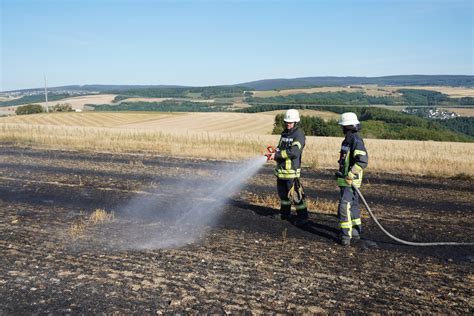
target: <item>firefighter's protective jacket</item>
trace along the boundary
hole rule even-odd
[[[297,126],[289,130],[285,129],[282,133],[278,146],[278,150],[275,154],[275,160],[277,164],[275,171],[275,175],[280,179],[292,179],[300,177],[302,153],[305,143],[305,136],[303,130]]]
[[[367,168],[368,162],[368,155],[364,143],[362,139],[357,132],[349,131],[345,134],[345,138],[341,145],[340,158],[338,162],[339,164],[339,170],[345,177],[354,168],[357,172],[354,173],[353,183],[356,187],[360,187],[362,181],[363,175],[363,169]],[[338,186],[343,187],[350,187],[350,185],[345,182],[344,178],[338,176],[337,181]]]

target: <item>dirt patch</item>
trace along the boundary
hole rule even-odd
[[[222,209],[218,220],[204,230],[198,240],[178,248],[148,249],[127,249],[114,243],[123,239],[123,232],[132,227],[146,235],[156,230],[187,231],[163,220],[168,204],[188,196],[187,190],[202,190],[228,162],[165,157],[49,151],[2,147],[0,153],[0,314],[51,313],[145,313],[168,312],[199,313],[238,313],[247,312],[299,313],[372,312],[473,314],[472,275],[473,247],[414,248],[395,244],[385,237],[368,218],[364,218],[364,239],[348,248],[336,245],[337,221],[334,215],[312,209],[310,226],[304,231],[278,219],[274,208],[254,204],[245,198],[249,193],[265,196],[275,192],[271,165],[266,166],[248,182],[242,193],[232,197]],[[472,223],[473,208],[472,180],[435,179],[383,174],[368,174],[363,191],[383,224],[398,237],[420,241],[471,241],[474,231]],[[313,171],[304,169],[303,182],[309,197],[333,201],[339,196],[330,171]],[[162,194],[160,201],[146,217],[131,217],[120,211],[122,206],[139,195]],[[84,238],[73,239],[67,233],[71,224],[78,223],[99,208],[116,214],[111,221],[86,227]],[[180,187],[184,178],[195,185],[185,188]]]

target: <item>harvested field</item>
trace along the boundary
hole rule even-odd
[[[253,114],[241,113],[222,113],[218,112],[208,113],[194,112],[190,113],[178,112],[180,113],[158,112],[89,112],[85,113],[62,113],[40,114],[0,118],[0,124],[4,123],[8,123],[31,125],[46,125],[105,127],[145,130],[180,133],[184,132],[219,133],[237,133],[263,135],[271,133],[274,120],[266,115],[258,113]]]
[[[469,97],[474,97],[474,88],[466,87],[461,87],[439,86],[421,86],[423,87],[417,86],[392,86],[394,87],[389,87],[394,90],[401,89],[417,89],[437,91],[447,95],[454,98]]]
[[[268,116],[258,113],[253,114],[241,113],[185,113],[184,115],[180,115],[160,120],[158,124],[152,120],[145,122],[141,122],[125,125],[122,127],[131,128],[157,130],[165,132],[182,132],[185,130],[191,132],[220,133],[229,134],[229,133],[262,135],[270,134],[273,127],[273,120],[268,118]]]
[[[440,108],[440,110],[446,110],[444,111],[454,112],[458,114],[462,117],[474,117],[474,107],[468,108],[458,108],[451,107],[447,108]]]
[[[0,141],[40,148],[56,148],[91,151],[105,151],[118,153],[129,152],[142,152],[175,156],[202,157],[218,159],[242,159],[261,154],[267,144],[277,144],[279,135],[270,135],[273,125],[273,116],[261,113],[250,114],[244,113],[127,113],[106,112],[102,113],[66,113],[30,115],[16,117],[0,118]],[[474,161],[472,157],[474,143],[455,143],[445,142],[365,139],[371,161],[370,170],[396,173],[425,175],[434,174],[445,177],[458,176],[474,176]],[[339,137],[308,137],[303,162],[307,166],[318,168],[333,168],[337,160],[343,135]]]
[[[363,92],[368,95],[375,96],[398,96],[402,95],[398,93],[391,87],[386,87],[374,85],[356,85],[348,87],[320,87],[312,88],[292,89],[276,90],[258,91],[254,91],[253,93],[255,97],[264,97],[283,96],[287,96],[292,94],[313,93],[338,92]]]
[[[65,113],[57,112],[57,113],[26,115],[4,118],[1,122],[25,125],[67,126],[96,127],[119,127],[136,124],[149,124],[153,122],[157,125],[159,120],[172,116],[180,115],[181,114],[155,112],[151,113],[143,112],[129,112],[125,113],[121,112],[95,112],[73,113]]]
[[[293,94],[310,93],[335,92],[345,91],[346,92],[363,92],[368,95],[377,96],[399,96],[402,94],[395,92],[400,89],[416,89],[437,91],[446,94],[451,97],[455,98],[466,97],[474,97],[474,88],[462,87],[436,86],[388,86],[366,85],[357,85],[349,87],[323,87],[300,89],[271,90],[261,91],[254,91],[253,93],[255,97],[262,97],[285,96]]]
[[[474,310],[472,298],[472,277],[473,247],[414,248],[391,243],[367,218],[363,218],[364,238],[347,249],[335,244],[337,220],[329,210],[312,209],[310,225],[304,231],[276,218],[276,210],[247,197],[276,195],[271,163],[262,168],[236,196],[231,197],[219,212],[219,218],[205,230],[198,240],[180,247],[137,249],[117,245],[132,227],[145,235],[161,230],[182,231],[165,220],[167,205],[188,196],[188,188],[180,186],[184,178],[195,184],[194,190],[201,190],[233,162],[148,155],[102,154],[40,150],[3,146],[0,151],[0,272],[0,314],[36,314],[63,313],[86,314],[109,313],[245,313],[403,313],[473,314]],[[471,241],[474,231],[472,223],[473,181],[368,173],[363,191],[380,220],[394,234],[405,239],[420,241]],[[303,169],[303,181],[308,197],[331,203],[339,197],[331,171]],[[123,206],[133,199],[152,193],[158,197],[153,207],[153,217],[142,218],[138,206],[124,213]],[[82,223],[86,226],[75,236],[71,235],[72,227]],[[105,220],[94,222],[97,216]]]
[[[73,109],[84,109],[85,104],[111,104],[116,95],[108,94],[95,94],[93,95],[87,95],[67,98],[55,101],[49,101],[47,106],[53,106],[57,104],[62,104],[67,103],[71,105]],[[47,102],[34,102],[35,104],[39,104],[45,107]],[[19,106],[15,106],[15,108],[17,107]]]

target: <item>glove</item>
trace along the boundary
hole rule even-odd
[[[352,185],[353,180],[355,176],[355,174],[350,171],[349,171],[347,175],[346,175],[344,179],[345,181],[348,185]]]
[[[290,201],[294,202],[295,204],[299,204],[305,197],[305,195],[303,187],[300,182],[299,178],[295,178],[293,182],[293,184],[288,193],[288,197]]]

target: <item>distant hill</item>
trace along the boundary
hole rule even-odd
[[[245,87],[251,90],[262,90],[285,89],[321,86],[341,86],[371,84],[385,85],[408,86],[428,86],[432,85],[447,86],[455,86],[474,87],[474,76],[466,75],[398,75],[396,76],[370,77],[356,77],[352,76],[344,77],[329,76],[321,77],[309,77],[289,79],[268,79],[230,85],[216,86],[214,87]],[[204,88],[210,88],[212,87],[196,86],[166,85],[108,85],[93,84],[89,85],[72,85],[47,88],[50,92],[61,91],[76,91],[108,93],[112,92],[117,93],[125,91],[145,89]],[[40,88],[5,91],[1,92],[25,92],[41,90],[45,88],[41,87]]]
[[[289,79],[271,79],[261,80],[237,84],[243,86],[258,90],[266,90],[323,86],[343,86],[369,84],[407,86],[422,86],[437,85],[474,87],[474,76],[464,75],[400,75],[396,76],[372,77],[336,77],[332,76],[320,77],[309,77]]]
[[[161,88],[182,88],[186,86],[172,85],[104,85],[94,84],[92,85],[76,85],[66,86],[51,88],[51,90],[61,90],[68,89],[72,90],[95,91],[103,92],[112,91],[121,91],[133,89]]]
[[[118,91],[122,91],[134,89],[160,88],[183,88],[187,86],[171,85],[110,85],[92,84],[90,85],[72,85],[53,87],[48,87],[48,91],[54,92],[55,91],[82,91],[99,92]],[[41,90],[45,89],[43,87],[39,88],[35,88],[17,90],[3,91],[4,92],[25,92]]]

